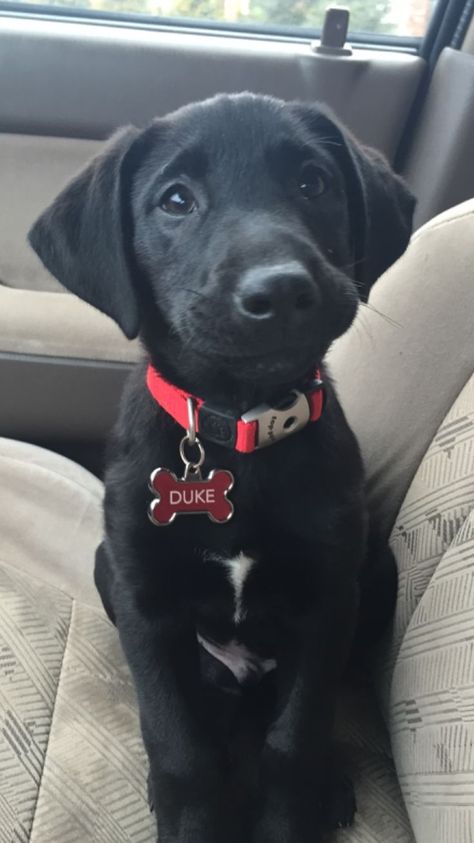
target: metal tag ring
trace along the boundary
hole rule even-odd
[[[187,469],[195,471],[203,465],[205,457],[205,451],[199,439],[195,436],[194,438],[194,442],[191,441],[191,438],[187,433],[182,439],[179,446],[179,451],[181,458]],[[197,462],[187,458],[185,448],[187,444],[193,447],[197,447],[199,451],[199,458]]]
[[[195,416],[194,407],[194,402],[192,397],[188,397],[187,401],[188,419],[188,427],[187,434],[190,445],[194,445],[197,441],[196,432]]]

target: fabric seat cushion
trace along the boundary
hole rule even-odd
[[[474,370],[474,291],[473,276],[474,198],[435,218],[416,232],[406,252],[375,285],[371,293],[368,306],[362,307],[353,326],[334,346],[330,358],[330,365],[348,420],[358,439],[367,469],[369,501],[374,521],[388,538],[411,481],[437,430]]]
[[[470,843],[474,838],[474,375],[469,380],[439,428],[414,478],[393,529],[391,543],[399,564],[399,595],[393,633],[383,675],[393,747],[400,782],[416,838],[417,843]]]

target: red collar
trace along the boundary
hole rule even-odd
[[[303,428],[310,422],[318,421],[322,414],[324,403],[324,392],[319,370],[315,374],[315,378],[306,392],[293,391],[280,401],[276,407],[264,404],[258,406],[238,417],[227,411],[210,405],[199,398],[171,384],[150,364],[147,370],[147,386],[153,398],[183,429],[188,429],[188,399],[192,399],[194,406],[196,431],[205,439],[235,450],[242,453],[250,453],[257,449],[274,443]]]

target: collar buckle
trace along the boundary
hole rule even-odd
[[[249,410],[241,417],[224,408],[210,405],[171,384],[150,364],[147,371],[147,385],[152,397],[181,427],[188,431],[187,441],[197,442],[200,437],[225,447],[247,454],[282,440],[304,428],[310,422],[315,422],[319,420],[323,411],[325,396],[319,370],[305,392],[293,389],[283,398],[274,400],[270,403],[263,403]]]
[[[273,444],[299,431],[307,425],[311,417],[311,409],[306,395],[298,390],[293,390],[286,397],[280,400],[276,406],[264,403],[253,408],[242,416],[242,420],[246,423],[257,422],[257,429],[255,447],[259,449]]]

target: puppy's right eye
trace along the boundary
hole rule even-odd
[[[176,216],[184,216],[190,214],[196,208],[197,202],[191,190],[186,186],[182,184],[174,184],[166,190],[160,200],[160,208],[168,214]]]
[[[311,162],[306,162],[301,168],[298,180],[298,186],[301,193],[306,200],[312,201],[318,198],[326,191],[327,185],[326,177],[322,170]]]

